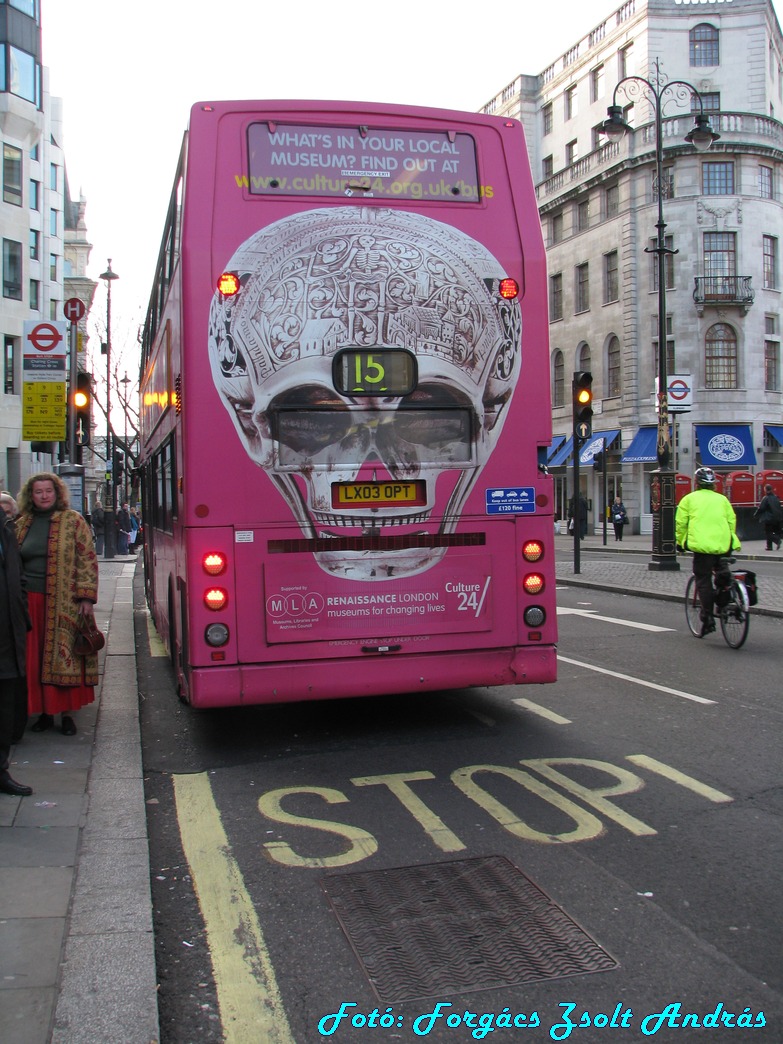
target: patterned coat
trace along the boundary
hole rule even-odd
[[[78,625],[78,605],[83,598],[97,603],[98,577],[98,563],[89,526],[81,514],[71,509],[54,512],[51,517],[47,556],[46,620],[42,672],[42,683],[65,686],[82,684],[96,685],[99,681],[97,656],[79,657],[73,651],[74,641]],[[17,521],[18,542],[22,546],[33,520],[32,514],[21,516]]]

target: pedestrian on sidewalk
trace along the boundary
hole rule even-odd
[[[619,495],[616,495],[610,509],[610,516],[614,527],[615,537],[615,541],[622,541],[623,537],[623,528],[627,523],[627,513],[623,503]]]
[[[103,507],[100,500],[96,499],[91,516],[91,524],[94,537],[95,549],[97,555],[102,555],[104,551],[105,527],[105,515]]]
[[[31,626],[23,577],[22,564],[13,520],[4,514],[0,518],[0,792],[19,797],[32,795],[32,788],[16,781],[10,776],[9,765],[11,747],[16,741],[15,733],[18,725],[18,705],[20,691],[25,691],[25,668],[27,635]]]
[[[584,540],[587,534],[588,514],[588,508],[587,501],[580,492],[578,498],[570,497],[568,512],[568,531],[573,532],[574,527],[578,525],[579,536],[580,540]]]
[[[696,489],[682,498],[677,507],[675,519],[676,543],[678,548],[691,551],[693,555],[692,571],[699,597],[702,626],[700,638],[716,630],[713,614],[715,594],[712,575],[721,557],[729,555],[741,547],[736,531],[736,514],[728,498],[714,489],[718,478],[711,467],[699,467],[694,474]]]
[[[28,703],[26,679],[23,674],[17,678],[17,695],[15,703],[16,707],[12,735],[12,743],[16,744],[22,737],[26,728],[28,717]],[[7,491],[0,491],[0,507],[7,518],[15,522],[19,512],[17,503],[13,496]],[[4,520],[0,515],[0,522]]]
[[[783,523],[783,511],[780,500],[774,492],[773,487],[766,483],[763,497],[754,514],[754,518],[765,526],[766,550],[773,550],[773,543],[776,549],[780,549],[782,536],[781,527]]]
[[[62,733],[69,736],[77,733],[72,713],[94,700],[94,687],[98,681],[97,655],[77,656],[73,649],[81,617],[93,617],[98,587],[98,563],[89,526],[80,513],[69,508],[68,490],[61,478],[45,471],[32,476],[25,484],[19,496],[20,517],[17,521],[17,532],[27,587],[32,629],[28,634],[26,654],[29,712],[40,715],[31,730],[42,733],[53,726],[55,714],[60,713]]]
[[[129,538],[132,530],[131,519],[127,502],[122,504],[116,516],[117,536],[117,551],[119,555],[124,556],[129,555]]]

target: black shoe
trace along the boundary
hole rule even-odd
[[[71,717],[63,715],[61,729],[63,735],[68,736],[75,735],[77,731],[75,723]]]
[[[31,726],[31,731],[36,732],[43,732],[53,727],[54,719],[52,715],[46,714],[41,714],[37,721]]]
[[[19,797],[30,796],[33,792],[31,787],[23,785],[13,780],[6,771],[0,778],[0,792]]]
[[[702,638],[711,633],[715,632],[716,628],[714,617],[709,617],[702,621],[702,626],[700,636]]]

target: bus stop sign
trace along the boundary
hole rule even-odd
[[[72,297],[65,302],[63,309],[65,317],[72,323],[80,321],[84,316],[86,311],[86,307],[83,301],[77,297]]]

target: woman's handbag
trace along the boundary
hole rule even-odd
[[[96,654],[105,644],[105,636],[97,626],[94,616],[79,614],[79,624],[74,643],[74,653],[79,656],[87,656]]]

